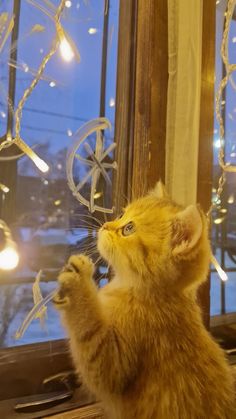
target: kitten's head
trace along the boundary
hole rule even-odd
[[[171,201],[168,197],[162,184],[158,182],[157,187],[146,196],[133,202],[126,207],[122,216],[114,221],[105,223],[98,233],[98,248],[101,254],[115,270],[125,276],[134,278],[138,276],[143,281],[148,281],[149,278],[164,285],[172,283],[184,289],[191,284],[205,280],[208,270],[210,255],[210,248],[208,240],[207,221],[199,207],[192,205],[185,209]]]

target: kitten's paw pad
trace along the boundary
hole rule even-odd
[[[77,255],[74,255],[69,258],[68,265],[72,267],[80,276],[92,277],[92,276],[94,272],[94,265],[91,259],[85,255],[81,254]]]

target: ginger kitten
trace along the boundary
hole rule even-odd
[[[158,183],[156,189],[146,196],[128,205],[122,217],[111,222],[105,223],[98,233],[98,248],[101,254],[113,268],[115,273],[113,280],[105,287],[98,291],[92,279],[94,269],[91,260],[84,255],[72,256],[59,277],[60,288],[54,302],[58,308],[62,310],[62,317],[69,334],[71,350],[75,366],[86,384],[103,403],[109,419],[232,419],[236,417],[234,411],[234,392],[232,376],[222,351],[203,326],[200,310],[196,302],[196,291],[200,283],[206,279],[209,267],[210,251],[206,219],[199,207],[191,206],[184,209],[171,201],[166,195],[162,184]]]

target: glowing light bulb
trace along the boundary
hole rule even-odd
[[[234,202],[234,196],[235,195],[231,194],[228,199],[227,201],[229,204],[233,204]]]
[[[218,149],[221,147],[221,141],[219,138],[215,141],[214,142],[214,147]],[[224,143],[222,140],[222,147]]]
[[[26,72],[26,74],[29,70],[29,66],[28,65],[24,63],[23,66],[24,72]]]
[[[228,276],[224,270],[219,266],[217,268],[216,266],[217,273],[218,271],[218,274],[222,281],[226,281],[228,280]]]
[[[69,8],[72,6],[72,1],[70,0],[66,0],[65,5],[68,9]]]
[[[68,62],[72,60],[74,57],[74,53],[69,43],[66,39],[67,38],[63,38],[61,42],[60,43],[60,49],[61,55],[64,60]]]
[[[7,186],[3,185],[2,189],[4,193],[8,193],[10,190]]]
[[[6,118],[6,113],[3,111],[1,111],[1,114],[2,118]]]
[[[226,273],[221,267],[219,263],[216,258],[215,258],[213,254],[211,254],[211,262],[214,266],[218,274],[222,281],[227,281],[228,279],[228,277]]]
[[[8,193],[10,191],[9,187],[8,187],[5,185],[1,183],[0,184],[0,190],[5,193]]]
[[[7,245],[7,247],[3,250],[0,253],[0,269],[6,270],[10,270],[15,269],[19,262],[19,256],[14,246],[12,245]]]
[[[97,29],[92,27],[88,29],[88,33],[91,35],[96,34],[97,33]]]
[[[49,166],[40,158],[36,155],[35,154],[32,158],[33,161],[38,168],[38,169],[44,173],[48,172],[49,170]]]
[[[115,105],[115,99],[114,98],[110,98],[109,102],[109,106],[112,107],[116,106]]]
[[[72,132],[71,129],[68,129],[67,132],[67,134],[70,138],[73,134]]]
[[[224,217],[220,217],[222,218],[218,218],[214,220],[214,223],[218,225],[222,223],[224,221]]]
[[[233,43],[236,43],[236,37],[233,37],[232,40]]]
[[[102,196],[102,192],[96,192],[94,195],[94,199],[97,199],[101,197]]]
[[[38,168],[38,169],[44,173],[48,172],[49,168],[49,166],[35,153],[33,149],[31,149],[20,137],[16,137],[15,140],[18,147],[31,159]],[[9,141],[12,139],[10,134],[7,135],[7,140]]]
[[[51,81],[49,85],[51,87],[55,87],[56,85],[57,84],[53,81]]]
[[[57,33],[60,43],[59,47],[62,58],[66,61],[71,61],[74,57],[77,62],[80,62],[80,55],[78,50],[75,44],[68,34],[61,25],[59,21],[57,21],[56,24],[56,29]]]

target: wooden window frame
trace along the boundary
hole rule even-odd
[[[118,163],[119,171],[115,178],[114,197],[114,202],[117,212],[126,204],[126,200],[144,193],[160,179],[165,180],[165,146],[168,70],[168,23],[167,0],[120,0],[116,106],[115,137],[117,145],[116,158]],[[57,341],[0,350],[0,399],[4,399],[38,393],[41,391],[42,378],[72,367],[66,341]],[[203,32],[201,101],[198,186],[198,201],[204,209],[208,209],[211,199],[212,171],[212,148],[214,88],[215,14],[215,0],[205,0],[203,4]],[[201,289],[200,299],[204,309],[206,325],[209,325],[209,283]],[[31,382],[26,380],[30,374]],[[201,159],[203,153],[205,158]]]
[[[213,177],[213,149],[212,144],[213,140],[214,120],[214,103],[215,81],[215,47],[216,7],[215,0],[203,1],[202,47],[202,58],[201,81],[200,117],[199,137],[198,164],[197,200],[201,205],[204,211],[207,212],[211,206]],[[206,283],[202,285],[199,291],[199,300],[202,307],[203,319],[207,328],[210,328],[210,274]]]
[[[160,179],[165,180],[165,144],[168,77],[168,35],[167,31],[168,25],[167,2],[163,0],[138,0],[136,72],[133,139],[132,183],[132,196],[140,196],[149,189]],[[215,42],[215,0],[205,0],[203,4],[202,37],[201,95],[200,104],[199,145],[197,196],[197,201],[206,213],[211,205],[213,161],[213,153],[212,144],[214,124]],[[203,318],[206,328],[210,327],[210,275],[207,281],[201,287],[199,291],[199,302],[202,308]]]

